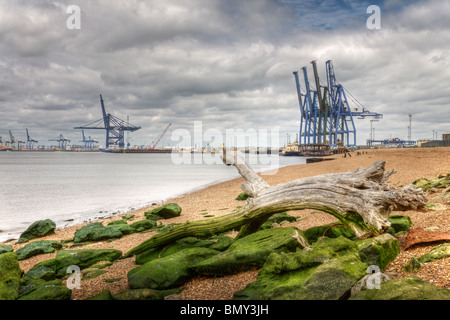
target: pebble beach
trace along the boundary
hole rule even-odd
[[[396,173],[390,176],[388,182],[391,186],[400,187],[405,186],[420,178],[433,178],[441,174],[450,173],[450,148],[407,148],[403,149],[372,149],[356,151],[346,155],[340,154],[331,156],[332,160],[280,168],[275,174],[260,174],[269,185],[273,185],[320,174],[353,171],[360,167],[367,167],[379,160],[386,161],[386,170],[394,169]],[[203,189],[164,201],[177,203],[182,209],[181,216],[162,221],[164,224],[179,223],[228,214],[245,202],[234,199],[242,192],[240,186],[244,181],[242,177],[207,187]],[[256,280],[258,269],[218,278],[197,277],[192,279],[184,285],[179,297],[186,300],[231,300],[233,293],[244,288],[247,284]],[[435,285],[450,289],[450,257],[424,264],[419,271],[407,272],[402,269],[412,257],[418,257],[431,249],[437,243],[418,244],[402,251],[387,267],[384,271],[391,279],[415,275]],[[127,279],[127,272],[136,267],[133,257],[119,260],[110,266],[103,269],[105,273],[93,279],[82,281],[81,289],[73,289],[72,300],[82,300],[108,289],[113,294],[129,289]],[[424,208],[416,211],[404,211],[391,213],[410,216],[414,227],[450,233],[450,199],[439,198],[440,192],[430,192],[426,193],[428,202],[441,204],[438,211]],[[89,244],[76,248],[91,249],[118,249],[124,253],[150,238],[156,233],[152,231],[128,235],[111,242],[104,241]],[[302,230],[312,227],[331,223],[338,220],[327,213],[310,210],[288,211],[289,214],[296,217],[297,221],[282,226],[294,226]],[[39,240],[65,240],[73,238],[75,231],[90,221],[85,223],[56,230],[54,234],[44,237]],[[20,261],[21,268],[26,272],[39,262],[53,258],[57,253],[40,255]],[[134,215],[133,222],[145,219],[144,212],[157,207],[159,204],[125,213]],[[105,223],[122,218],[123,214],[98,220]],[[25,244],[17,244],[12,240],[5,243],[13,246],[15,251]]]

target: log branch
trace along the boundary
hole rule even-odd
[[[184,223],[164,232],[154,236],[137,247],[129,251],[126,256],[134,255],[188,236],[206,237],[233,229],[238,227],[242,227],[238,236],[244,236],[257,230],[261,224],[273,214],[291,210],[314,209],[329,213],[354,230],[357,237],[362,238],[382,233],[391,225],[388,219],[389,214],[397,207],[415,209],[426,205],[425,195],[421,190],[408,186],[401,189],[397,189],[388,185],[387,180],[395,171],[385,172],[385,161],[380,160],[366,168],[359,168],[355,171],[319,175],[314,177],[304,178],[273,186],[269,186],[243,159],[237,152],[224,151],[223,160],[225,164],[235,166],[241,175],[246,181],[241,185],[242,190],[250,195],[245,206],[238,208],[230,214],[210,219]]]

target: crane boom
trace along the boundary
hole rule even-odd
[[[149,149],[153,150],[160,141],[162,138],[166,133],[171,125],[170,122],[169,124],[165,129],[160,135],[157,139],[156,141]]]

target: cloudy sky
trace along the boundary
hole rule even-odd
[[[374,123],[376,139],[408,137],[409,114],[412,114],[412,136],[414,140],[432,138],[433,130],[439,134],[450,132],[450,2],[438,0],[409,1],[403,0],[244,0],[97,0],[64,1],[38,0],[1,0],[0,5],[0,136],[9,140],[9,129],[17,139],[26,140],[25,128],[41,144],[50,145],[49,140],[62,134],[76,144],[81,138],[81,131],[72,129],[102,118],[99,95],[103,97],[108,112],[143,128],[132,134],[132,144],[149,144],[172,122],[172,130],[164,139],[165,144],[171,143],[171,133],[177,129],[193,130],[194,121],[202,121],[203,129],[213,128],[224,133],[228,129],[278,129],[280,134],[280,146],[285,142],[287,133],[294,137],[300,126],[300,114],[293,72],[307,66],[312,80],[311,61],[316,59],[322,81],[326,83],[325,62],[332,59],[338,81],[367,109],[385,115],[382,120]],[[369,5],[378,5],[381,10],[381,29],[369,30],[366,25]],[[370,135],[370,119],[355,120],[358,132],[357,143],[362,145]],[[80,29],[69,30],[66,22],[72,18],[66,8],[76,4],[81,10]],[[104,145],[105,135],[103,130],[93,130],[85,132]]]

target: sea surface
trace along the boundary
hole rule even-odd
[[[234,166],[227,166],[222,163],[218,155],[205,154],[179,155],[153,153],[149,154],[123,154],[96,152],[0,152],[0,242],[18,238],[27,227],[36,220],[51,219],[55,222],[58,228],[98,218],[122,213],[203,188],[209,185],[239,177],[237,170]],[[246,155],[246,160],[256,170],[270,175],[280,167],[306,163],[306,157],[286,157],[275,155]]]

